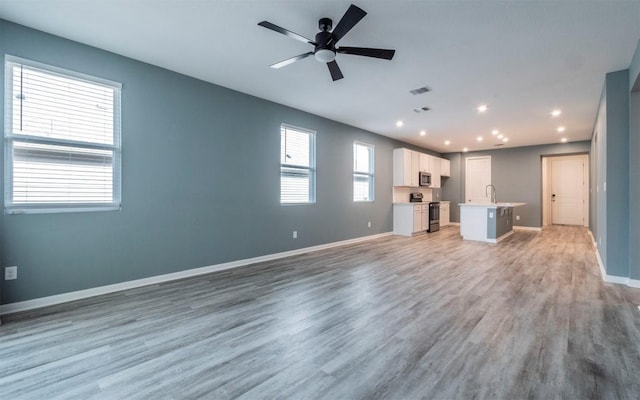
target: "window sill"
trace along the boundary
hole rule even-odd
[[[30,207],[22,208],[15,207],[9,208],[5,208],[5,214],[9,215],[30,214],[59,213],[91,212],[108,211],[117,211],[121,210],[121,205],[110,205],[108,206],[97,206],[57,207],[46,206],[35,208],[28,208]]]

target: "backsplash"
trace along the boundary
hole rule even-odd
[[[400,186],[395,186],[397,187],[393,187],[393,203],[405,202],[409,202],[410,193],[414,192],[418,192],[423,193],[423,202],[435,201],[439,200],[440,193],[440,189],[421,188],[417,188]]]

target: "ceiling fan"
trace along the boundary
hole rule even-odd
[[[319,25],[320,32],[316,34],[314,41],[288,30],[267,21],[261,21],[258,25],[314,46],[314,50],[306,53],[295,56],[269,66],[272,68],[280,68],[313,55],[317,61],[326,63],[330,72],[333,82],[343,78],[343,74],[335,60],[336,53],[370,57],[391,60],[395,54],[395,50],[355,47],[336,47],[336,45],[367,13],[352,3],[332,32],[332,20],[328,18],[320,18]]]

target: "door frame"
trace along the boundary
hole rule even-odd
[[[571,154],[545,155],[541,156],[542,168],[542,188],[541,192],[542,202],[542,216],[543,226],[547,226],[552,225],[551,182],[551,159],[558,159],[562,158],[569,159],[580,159],[584,160],[583,177],[585,183],[583,189],[583,199],[584,203],[583,214],[583,226],[589,227],[589,212],[590,172],[589,153],[575,153]]]

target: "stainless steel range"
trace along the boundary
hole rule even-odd
[[[428,233],[439,231],[439,222],[440,206],[440,202],[430,202],[429,205],[428,223],[428,227],[427,231]]]

